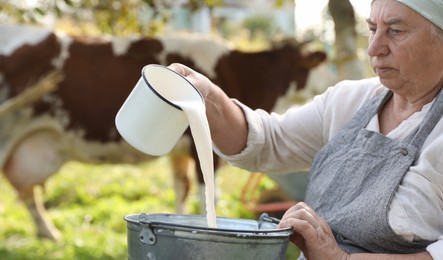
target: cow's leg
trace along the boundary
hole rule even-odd
[[[44,237],[56,240],[60,238],[60,233],[56,228],[48,216],[42,200],[37,195],[33,189],[38,185],[43,185],[46,179],[58,170],[64,162],[60,150],[60,142],[59,137],[55,132],[49,131],[40,131],[32,133],[22,140],[16,147],[7,160],[4,169],[5,176],[17,191],[19,198],[23,201],[31,215],[37,227],[37,233],[40,237]]]
[[[173,173],[173,183],[176,197],[175,202],[176,208],[176,212],[181,214],[185,212],[185,202],[190,190],[190,186],[189,171],[191,171],[193,166],[192,160],[186,155],[181,155],[173,154],[169,157],[171,162]]]
[[[59,240],[61,237],[60,231],[58,230],[50,219],[47,212],[45,208],[40,194],[36,193],[35,190],[36,187],[30,187],[26,189],[21,189],[19,192],[19,197],[25,204],[37,228],[37,236],[44,238],[47,238],[53,240]]]

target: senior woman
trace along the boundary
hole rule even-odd
[[[186,77],[202,92],[206,101],[207,115],[216,152],[233,164],[253,171],[272,172],[291,172],[311,166],[310,178],[305,203],[299,203],[286,212],[280,223],[280,227],[292,227],[294,231],[291,241],[303,251],[300,258],[315,259],[443,259],[443,90],[443,26],[443,0],[374,0],[367,23],[370,31],[368,53],[371,65],[377,77],[358,81],[342,81],[300,108],[292,108],[282,115],[268,114],[261,110],[253,111],[236,100],[231,100],[217,87],[205,77],[179,64],[169,66]]]

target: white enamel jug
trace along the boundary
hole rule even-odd
[[[115,121],[117,129],[123,138],[133,147],[147,154],[155,156],[161,156],[170,152],[189,125],[186,115],[177,104],[177,102],[205,102],[197,89],[186,79],[174,71],[166,67],[155,64],[151,64],[143,67],[141,77],[117,114]]]

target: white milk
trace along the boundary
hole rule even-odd
[[[205,185],[205,200],[208,226],[212,228],[216,228],[215,193],[215,187],[214,176],[212,143],[209,126],[206,116],[206,110],[203,102],[176,102],[174,103],[180,106],[187,116],[197,152],[203,174]]]

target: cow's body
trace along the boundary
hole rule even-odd
[[[37,225],[39,235],[57,239],[57,231],[46,217],[43,204],[34,197],[34,185],[42,184],[68,160],[74,160],[91,163],[136,163],[154,158],[136,151],[120,138],[114,124],[115,115],[139,78],[142,67],[148,64],[169,64],[173,62],[183,63],[205,74],[221,86],[232,97],[237,98],[252,107],[270,110],[278,97],[283,95],[293,82],[302,87],[306,81],[309,68],[324,60],[324,54],[316,54],[318,58],[307,58],[297,49],[289,46],[263,53],[247,54],[231,50],[227,45],[208,40],[160,38],[107,39],[101,38],[75,38],[59,35],[47,30],[27,27],[0,26],[0,111],[5,102],[17,99],[40,78],[54,70],[60,70],[63,78],[56,88],[25,104],[18,105],[7,113],[0,113],[0,164],[6,176],[27,206]],[[187,182],[188,160],[195,147],[184,140],[173,149],[171,157],[177,179],[182,178],[182,185]],[[186,192],[182,190],[177,196],[179,202]],[[304,62],[315,59],[314,63]]]

